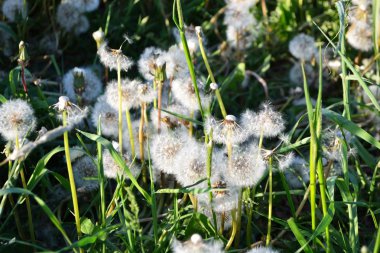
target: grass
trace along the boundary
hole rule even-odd
[[[0,105],[18,97],[32,105],[39,127],[28,132],[24,140],[8,141],[1,137],[0,172],[0,252],[171,252],[178,248],[178,243],[190,240],[193,234],[202,235],[202,244],[220,243],[219,248],[227,252],[247,252],[253,248],[269,246],[282,252],[358,252],[364,248],[371,252],[380,252],[379,199],[379,90],[374,89],[379,79],[379,4],[376,0],[368,7],[370,39],[375,46],[369,51],[356,50],[348,39],[351,27],[349,3],[345,1],[281,0],[260,0],[249,11],[256,20],[254,39],[246,42],[244,36],[235,36],[237,49],[233,48],[228,28],[230,24],[223,21],[228,12],[224,1],[180,0],[118,1],[102,1],[96,11],[84,13],[89,22],[89,29],[80,35],[62,30],[56,17],[59,1],[49,0],[26,1],[29,11],[26,17],[17,17],[14,23],[0,13]],[[121,88],[123,78],[144,80],[136,64],[127,72],[121,71],[120,60],[117,71],[110,71],[101,64],[96,53],[99,46],[90,35],[99,28],[103,30],[110,47],[123,44],[122,52],[136,63],[145,48],[153,46],[166,51],[175,43],[181,48],[189,78],[193,85],[190,89],[198,109],[187,112],[168,110],[167,106],[175,100],[164,66],[153,73],[154,82],[146,82],[158,93],[153,103],[144,103],[123,113],[121,99],[115,116],[118,133],[112,137],[103,135],[108,119],[101,115],[96,125],[89,116],[73,128],[67,120],[67,111],[63,111],[63,122],[58,121],[53,106],[64,92],[61,81],[66,72],[75,66],[90,66],[106,87],[109,80],[118,79],[118,98],[123,96]],[[233,128],[225,132],[226,144],[217,143],[217,129],[209,127],[209,116],[215,117],[217,127],[223,126],[228,115],[235,115],[239,130],[245,128],[240,115],[248,109],[259,112],[259,105],[267,101],[287,120],[284,138],[264,136],[264,128],[258,137],[250,137],[245,144],[255,144],[265,160],[266,171],[256,184],[237,189],[235,204],[227,211],[217,212],[215,207],[222,196],[230,194],[229,177],[220,182],[215,179],[220,168],[233,169],[233,156],[244,144],[232,143]],[[182,185],[175,179],[182,175],[168,175],[158,170],[154,152],[155,136],[165,134],[177,125],[201,147],[203,175],[190,185]],[[86,175],[83,180],[95,183],[97,190],[89,192],[79,190],[73,169],[78,150],[93,159],[96,176]],[[288,43],[300,32],[315,38],[315,53],[311,61],[298,60],[289,53]],[[115,164],[121,171],[115,179],[108,179],[105,172],[111,167],[104,160],[104,151],[109,151]],[[295,163],[280,171],[282,158],[291,152],[302,162],[303,175]],[[57,44],[39,43],[45,36],[54,34]],[[292,79],[289,73],[295,64],[301,64],[297,79]],[[149,112],[158,109],[158,128],[154,124]],[[48,138],[38,129],[59,129]],[[337,70],[327,64],[332,60],[341,65]],[[133,43],[124,43],[124,34],[131,38]],[[180,171],[187,164],[183,161],[175,170]],[[202,28],[192,33],[190,24]],[[132,127],[135,122],[140,123],[138,132]],[[212,102],[208,105],[202,98],[208,96]],[[4,113],[0,118],[0,129],[4,120]],[[114,148],[113,141],[119,142],[119,148]],[[70,127],[59,131],[61,125]],[[136,135],[139,145],[135,151]],[[135,174],[136,167],[143,172]],[[199,49],[192,53],[195,44]],[[194,154],[187,153],[188,160]]]

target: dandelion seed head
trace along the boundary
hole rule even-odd
[[[157,94],[151,86],[145,83],[144,83],[137,81],[136,86],[137,98],[141,105],[141,103],[143,103],[147,104],[152,103],[157,96]]]
[[[100,1],[101,0],[81,0],[78,2],[83,2],[83,10],[86,12],[91,12],[95,10],[99,7]]]
[[[95,190],[98,189],[98,180],[93,178],[97,178],[98,174],[96,165],[92,159],[92,158],[88,157],[87,155],[76,160],[73,164],[73,172],[78,193],[79,192],[90,192]]]
[[[212,202],[212,207],[215,212],[219,213],[223,213],[231,211],[237,208],[238,206],[238,198],[239,192],[238,188],[232,187],[228,188],[226,188],[218,193],[214,195]]]
[[[151,156],[154,166],[161,171],[168,174],[175,174],[178,169],[177,164],[178,166],[177,160],[179,152],[183,149],[185,143],[188,138],[188,134],[186,132],[177,130],[172,132],[163,132],[155,136],[152,141],[151,146]]]
[[[92,68],[86,67],[88,68],[76,68],[72,69],[65,74],[62,81],[64,91],[71,101],[76,102],[78,101],[78,98],[83,99],[84,103],[91,103],[101,94],[103,85],[101,81],[91,69]],[[76,82],[76,78],[79,78],[83,80],[83,84],[79,84]]]
[[[174,79],[175,78],[183,78],[187,76],[189,76],[188,68],[185,55],[183,51],[176,45],[170,47],[168,51],[164,54],[166,65],[166,75],[170,78]]]
[[[260,247],[252,249],[251,249],[245,253],[279,253],[279,251],[274,249],[270,247]]]
[[[370,51],[373,47],[372,34],[372,28],[369,24],[360,22],[362,23],[357,23],[353,24],[349,27],[347,32],[346,35],[347,42],[354,48],[358,50],[366,52]]]
[[[227,144],[239,144],[247,140],[248,136],[247,131],[236,122],[236,117],[232,115],[227,115],[224,120],[220,121],[216,121],[215,119],[211,117],[207,119],[205,124],[205,128],[208,133],[212,130],[213,132],[213,139],[216,143]]]
[[[79,35],[88,31],[90,27],[90,25],[89,21],[87,17],[83,15],[80,15],[77,23],[74,27],[73,31],[75,35]]]
[[[121,80],[121,90],[122,110],[124,111],[128,110],[132,107],[136,107],[136,104],[139,104],[137,100],[136,93],[136,85],[138,81],[133,80],[133,81],[127,78]],[[118,110],[119,105],[118,84],[117,80],[114,80],[109,82],[106,88],[104,95],[106,100],[108,104],[116,110]]]
[[[228,185],[238,187],[249,187],[253,186],[257,184],[264,174],[266,170],[266,164],[262,156],[259,148],[254,144],[249,145],[251,146],[240,148],[236,148],[233,150],[232,157],[230,162],[226,162],[224,167],[225,173],[225,178]]]
[[[187,43],[189,50],[190,54],[192,54],[192,55],[198,50],[199,46],[198,37],[196,33],[195,27],[193,25],[187,26],[185,25],[184,29]],[[173,29],[173,34],[175,38],[178,45],[180,46],[181,50],[183,50],[183,44],[182,46],[180,35],[178,29]],[[204,44],[208,44],[207,43],[204,39]]]
[[[181,104],[191,111],[195,111],[199,110],[199,106],[197,97],[191,78],[187,77],[189,78],[181,79],[175,79],[172,83],[172,89],[173,95],[177,102]],[[197,79],[197,83],[202,106],[207,106],[211,101],[211,97],[205,94],[203,90],[204,86],[203,83],[198,80]]]
[[[67,124],[70,125],[75,125],[80,123],[87,115],[89,110],[87,106],[83,109],[79,108],[78,106],[71,102],[70,103],[70,99],[66,96],[60,96],[58,102],[52,106],[60,112],[61,112],[65,110],[67,111]],[[57,117],[61,120],[63,119],[61,114]]]
[[[19,16],[23,19],[25,19],[27,15],[28,9],[27,10],[27,6],[28,5],[24,6],[24,1],[22,0],[6,0],[3,2],[2,9],[3,15],[11,22],[15,22],[17,17]]]
[[[37,121],[34,114],[33,108],[25,101],[20,99],[15,99],[13,100],[9,100],[0,106],[0,134],[8,141],[15,141],[17,136],[21,140],[26,137],[27,134],[34,131],[36,127]]]
[[[119,177],[123,177],[123,178],[127,179],[128,177],[124,169],[117,164],[108,149],[103,150],[103,159],[104,173],[105,177],[112,179],[115,179]],[[133,176],[136,178],[138,177],[141,171],[133,162],[132,164],[132,159],[128,153],[124,153],[122,156],[123,160],[126,164],[130,170]]]
[[[290,42],[289,45],[289,52],[296,58],[300,60],[307,61],[311,61],[314,55],[315,47],[315,42],[314,38],[310,36],[303,33],[296,35]]]
[[[86,153],[80,146],[75,146],[71,148],[70,149],[70,158],[72,162],[73,162],[82,157],[87,154]]]
[[[57,10],[56,15],[56,19],[60,27],[66,32],[70,32],[74,30],[79,22],[82,22],[80,21],[81,13],[81,9],[77,7],[77,5],[73,3],[76,1],[64,1],[59,4]]]
[[[144,78],[146,80],[150,81],[154,79],[156,71],[162,68],[165,63],[166,59],[164,51],[158,48],[153,47],[149,47],[144,50],[144,51],[140,57],[140,58],[138,62],[138,68],[140,73]]]
[[[284,131],[285,127],[285,122],[281,114],[281,113],[274,111],[273,107],[268,103],[263,103],[259,112],[255,114],[254,112],[247,110],[242,116],[242,126],[248,131],[250,135],[252,135],[259,138],[262,134],[265,137],[276,137]]]
[[[223,245],[220,241],[213,241],[215,240],[208,241],[204,241],[201,236],[197,234],[193,234],[189,240],[182,243],[175,239],[171,247],[172,247],[173,253],[220,253],[224,251],[222,249]]]
[[[131,60],[126,56],[122,53],[121,49],[117,49],[117,50],[109,48],[107,42],[104,42],[99,48],[97,52],[99,56],[101,63],[106,67],[107,67],[111,70],[117,70],[118,68],[118,61],[120,64],[120,69],[126,72],[131,68],[132,64],[133,66],[133,61]]]
[[[300,188],[307,184],[309,181],[310,177],[309,170],[309,166],[307,162],[302,158],[298,156],[295,156],[291,165],[289,169],[285,170],[284,172],[287,182],[291,188],[295,189]]]
[[[118,111],[116,110],[106,102],[106,100],[104,96],[100,96],[94,106],[91,116],[91,120],[94,127],[97,128],[98,126],[99,121],[99,117],[100,115],[101,131],[102,135],[117,138],[118,136]],[[124,127],[126,124],[125,118],[123,118],[122,126]]]
[[[288,168],[293,164],[293,161],[295,156],[293,152],[291,152],[287,154],[278,159],[278,168],[280,171],[284,171]]]
[[[362,10],[367,10],[370,5],[371,5],[372,1],[366,0],[352,0],[351,2],[352,4],[357,6]]]

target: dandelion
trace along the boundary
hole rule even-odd
[[[57,9],[56,18],[59,25],[65,32],[70,32],[74,30],[77,25],[80,21],[81,13],[80,9],[74,4],[71,2],[61,2],[58,7]]]
[[[280,158],[278,158],[278,168],[280,171],[284,171],[288,168],[293,164],[294,157],[294,153],[292,152],[289,153],[285,155]]]
[[[285,170],[284,173],[289,186],[295,189],[300,188],[307,184],[309,182],[310,178],[309,170],[309,166],[308,164],[303,158],[296,156],[293,160],[292,164],[291,164],[289,169]]]
[[[311,61],[314,55],[315,47],[315,42],[314,38],[310,36],[303,33],[296,35],[290,42],[289,45],[289,51],[293,56],[301,61]]]
[[[229,8],[235,9],[248,10],[255,6],[257,4],[258,0],[225,0],[225,1]]]
[[[108,178],[115,179],[119,177],[128,178],[126,172],[116,163],[109,150],[108,151],[107,149],[103,151],[103,157],[104,175]],[[132,162],[132,158],[126,153],[125,152],[122,156],[124,161],[127,165],[131,172],[136,179],[139,175],[141,170],[133,163]]]
[[[86,153],[82,148],[78,146],[73,146],[75,147],[70,148],[70,157],[72,162],[76,161],[77,160],[85,155],[86,155]]]
[[[83,11],[87,12],[91,12],[95,10],[99,7],[100,1],[101,0],[80,0],[77,2],[82,2],[83,4]]]
[[[186,186],[192,185],[201,180],[207,178],[206,159],[205,147],[198,143],[193,139],[190,138],[186,144],[185,144],[183,149],[178,153],[178,162],[181,166],[178,167],[178,171],[176,171],[175,176],[177,180],[181,185]]]
[[[11,22],[15,22],[17,18],[21,17],[19,18],[25,19],[28,11],[26,3],[22,0],[6,0],[3,2],[2,9],[3,15]]]
[[[370,51],[373,47],[372,34],[372,26],[366,23],[355,23],[350,26],[346,34],[347,42],[354,48],[358,50],[366,52]]]
[[[279,253],[279,251],[271,248],[272,247],[257,247],[259,248],[255,248],[248,251],[245,253]]]
[[[186,39],[190,54],[192,54],[192,55],[197,51],[199,46],[198,41],[198,39],[194,25],[188,26],[185,25],[184,30]],[[182,46],[180,35],[178,29],[173,29],[173,34],[178,45],[180,45],[181,50],[183,50],[183,44]]]
[[[362,10],[367,10],[370,5],[371,5],[372,1],[366,0],[352,0],[351,2],[352,4],[357,6],[358,7]]]
[[[87,17],[83,15],[80,15],[78,21],[74,27],[73,31],[75,35],[79,35],[88,31],[90,27],[89,21]]]
[[[27,102],[20,99],[13,99],[15,100],[10,100],[4,103],[0,106],[0,132],[3,137],[8,141],[14,141],[17,139],[21,140],[26,137],[29,132],[33,132],[35,129],[37,120],[34,115],[34,112],[32,108]]]
[[[223,246],[222,242],[212,240],[207,242],[203,241],[202,237],[198,234],[193,234],[189,240],[182,243],[176,240],[175,239],[172,245],[172,247],[173,253],[221,253],[224,251],[222,250]]]
[[[105,41],[99,48],[97,53],[98,53],[100,60],[104,66],[105,66],[112,70],[117,70],[118,68],[118,62],[120,65],[120,69],[125,70],[123,71],[128,71],[133,64],[133,63],[128,57],[123,54],[121,49],[110,49]]]
[[[94,162],[93,158],[86,156],[85,156],[76,160],[73,164],[73,170],[75,181],[76,187],[78,192],[90,192],[95,190],[98,189],[98,184],[97,177],[98,177],[96,164]]]
[[[136,103],[132,106],[137,107],[138,107],[142,105],[143,104],[148,104],[152,103],[157,96],[157,94],[149,84],[143,83],[138,80],[135,80],[135,84],[131,86],[135,86],[136,93],[136,97],[137,103]]]
[[[217,143],[226,144],[239,144],[247,140],[248,136],[246,130],[238,124],[235,116],[231,115],[227,115],[223,121],[216,121],[214,118],[210,117],[206,120],[205,128],[208,133],[212,131],[213,133],[213,140]]]
[[[187,139],[188,139],[187,135],[184,131],[177,131],[171,132],[164,132],[157,135],[153,138],[151,145],[151,155],[154,167],[165,173],[170,174],[175,174],[178,170],[177,164],[178,156],[179,152],[183,149]]]
[[[100,118],[101,131],[102,135],[117,138],[118,134],[118,112],[111,106],[107,103],[105,98],[106,97],[103,96],[99,97],[93,109],[91,116],[91,120],[94,127],[97,128],[99,123],[99,116]],[[123,119],[123,126],[127,125],[126,124],[125,119]]]
[[[272,106],[268,102],[261,105],[261,110],[257,113],[251,112],[253,111],[247,110],[242,116],[242,126],[248,131],[250,135],[261,138],[261,136],[266,137],[276,137],[284,131],[285,127],[285,122],[282,116],[279,112],[274,111]]]
[[[300,63],[297,63],[293,65],[294,66],[290,69],[289,76],[289,80],[293,83],[297,85],[302,85],[304,81],[303,76],[302,68]],[[316,74],[313,68],[310,64],[307,63],[303,65],[306,77],[306,79],[309,85],[314,83],[314,82],[316,78]]]
[[[75,125],[81,123],[83,119],[87,117],[88,111],[88,106],[83,109],[79,108],[78,106],[71,102],[69,98],[65,96],[60,96],[59,99],[58,103],[54,104],[53,107],[59,111],[61,112],[66,110],[67,114],[67,125]],[[59,115],[58,118],[63,121],[63,119],[62,115]]]
[[[216,215],[216,220],[217,228],[221,230],[219,231],[225,231],[231,228],[232,226],[232,218],[231,211],[219,213],[214,211],[215,217]],[[208,217],[208,218],[213,224],[213,218],[212,207],[210,206],[205,202],[200,202],[199,205],[199,212],[203,214]]]
[[[122,97],[121,95],[122,106],[122,110],[125,111],[130,109],[130,108],[134,106],[135,107],[139,105],[139,104],[136,98],[136,87],[138,83],[139,85],[139,81],[135,80],[131,80],[127,78],[121,80],[121,89]],[[106,100],[109,105],[111,106],[116,110],[118,110],[119,105],[118,92],[118,83],[115,79],[107,84],[107,87],[104,94]]]
[[[180,79],[175,79],[172,84],[172,89],[173,95],[177,102],[181,104],[191,111],[194,111],[199,110],[199,106],[197,97],[191,78],[187,77],[188,78]],[[200,98],[202,102],[202,105],[207,106],[211,101],[211,97],[204,94],[203,87],[204,87],[203,83],[198,80],[197,83],[198,85]]]
[[[176,45],[174,45],[169,48],[169,49],[165,54],[166,70],[166,74],[170,79],[179,78],[183,78],[189,76],[188,68],[185,55],[183,51]]]
[[[227,184],[231,186],[242,187],[250,187],[256,185],[260,180],[263,176],[266,170],[266,164],[261,154],[261,150],[254,144],[251,144],[249,147],[237,149],[233,149],[232,158],[230,163],[225,163],[225,177]]]
[[[163,50],[153,47],[149,47],[144,50],[144,51],[140,57],[139,61],[138,62],[138,68],[140,73],[145,79],[146,80],[152,80],[156,77],[158,69],[159,70],[161,70],[165,63],[165,54]]]
[[[91,69],[87,67],[88,68],[76,68],[72,69],[65,74],[62,81],[64,91],[71,101],[75,102],[79,101],[79,102],[90,103],[98,97],[102,91],[102,83],[96,75]]]

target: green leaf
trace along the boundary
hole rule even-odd
[[[213,226],[208,218],[204,214],[198,213],[194,213],[186,227],[185,234],[185,238],[189,238],[195,233],[199,234],[204,238],[206,238],[210,236],[215,234],[215,231]]]
[[[322,114],[326,116],[328,118],[333,121],[341,127],[345,129],[351,133],[352,134],[364,140],[370,144],[380,149],[380,142],[376,140],[376,139],[363,129],[361,128],[351,121],[345,118],[339,114],[328,109],[322,109]]]
[[[85,235],[90,235],[94,231],[94,227],[95,227],[91,220],[87,218],[85,218],[81,223],[81,229],[82,233],[87,234]]]
[[[306,253],[311,253],[313,252],[309,245],[307,244],[306,240],[299,229],[294,220],[294,218],[291,218],[287,220],[287,222],[289,226],[296,238],[299,243]]]

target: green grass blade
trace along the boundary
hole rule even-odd
[[[307,243],[306,239],[304,237],[296,224],[294,220],[294,218],[291,218],[287,220],[289,226],[295,236],[297,240],[301,246],[303,248],[304,252],[308,253],[312,253],[313,251]]]

